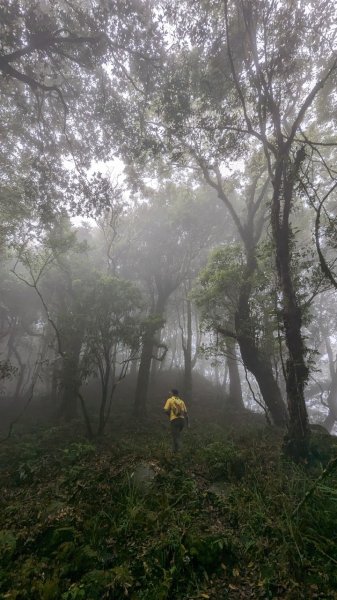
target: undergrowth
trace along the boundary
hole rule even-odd
[[[299,504],[336,450],[333,438],[315,438],[311,463],[299,466],[284,459],[281,453],[282,435],[269,428],[231,430],[227,427],[204,424],[185,433],[182,455],[172,456],[167,432],[117,433],[97,446],[66,428],[41,429],[0,446],[1,470],[0,598],[14,600],[98,600],[102,598],[144,600],[265,598],[286,599],[337,598],[337,476],[333,473],[318,485],[308,500],[296,511]]]

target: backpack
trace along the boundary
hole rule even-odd
[[[174,416],[177,417],[182,417],[183,415],[183,408],[181,403],[178,399],[174,398],[172,404],[172,409],[171,407]]]

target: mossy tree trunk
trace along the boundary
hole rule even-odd
[[[287,423],[287,412],[286,407],[283,401],[282,395],[274,374],[270,356],[263,346],[259,345],[256,341],[255,323],[251,316],[250,301],[252,290],[252,285],[253,277],[257,269],[257,263],[255,255],[255,243],[247,230],[244,237],[246,252],[246,266],[242,284],[239,293],[238,307],[235,316],[235,328],[242,358],[245,366],[254,376],[257,382],[265,405],[268,411],[272,421],[276,426],[285,427]]]
[[[304,390],[308,377],[309,372],[305,357],[306,350],[301,331],[302,325],[302,312],[296,292],[292,271],[292,234],[290,222],[290,216],[293,198],[293,191],[301,164],[305,156],[302,147],[298,150],[293,161],[289,157],[290,147],[279,141],[281,147],[275,170],[273,181],[272,216],[272,226],[276,257],[276,264],[280,288],[282,295],[282,315],[285,339],[288,352],[285,372],[288,410],[289,415],[288,436],[285,448],[290,455],[297,460],[307,456],[310,432],[304,394]]]

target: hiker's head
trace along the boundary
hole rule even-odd
[[[171,392],[172,395],[175,396],[179,396],[179,393],[177,389],[172,389]]]

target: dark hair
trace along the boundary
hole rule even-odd
[[[171,392],[173,396],[179,396],[179,393],[177,389],[172,389]]]

